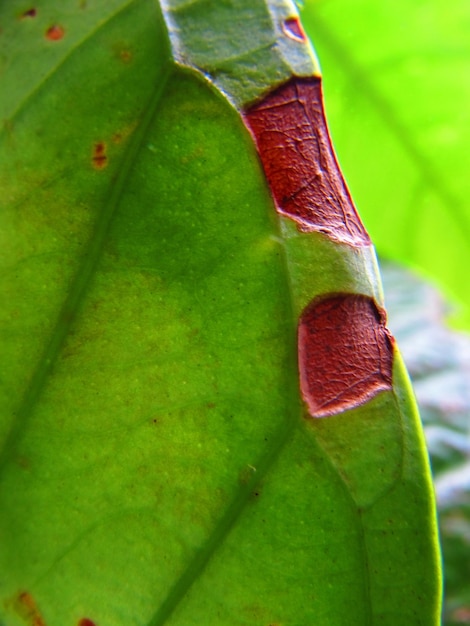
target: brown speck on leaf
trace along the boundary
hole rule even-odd
[[[47,626],[42,616],[32,595],[28,592],[22,590],[16,597],[13,604],[14,609],[20,618],[24,620],[28,626]]]
[[[103,169],[107,166],[108,158],[106,154],[106,144],[103,142],[99,142],[94,144],[93,152],[92,157],[92,162],[95,169]]]
[[[61,26],[57,24],[54,24],[48,28],[45,34],[45,38],[50,41],[58,41],[62,39],[64,37],[65,33],[65,29]]]
[[[37,13],[37,12],[36,8],[30,8],[22,13],[21,18],[24,19],[28,18],[32,18],[36,17]]]
[[[127,64],[131,62],[133,57],[133,56],[130,50],[126,49],[122,49],[119,54],[119,56],[123,63]]]
[[[129,136],[133,133],[137,125],[137,122],[133,122],[129,124],[120,128],[113,133],[111,139],[114,144],[120,144],[127,140]]]

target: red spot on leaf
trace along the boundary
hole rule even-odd
[[[99,142],[94,145],[92,157],[92,162],[95,169],[103,169],[107,166],[108,158],[106,154],[106,144],[103,142]]]
[[[305,42],[307,38],[302,26],[298,17],[293,17],[285,20],[283,24],[283,30],[286,35],[290,38],[300,42]]]
[[[57,41],[61,40],[64,36],[65,34],[65,30],[62,26],[55,24],[48,28],[45,34],[46,39],[50,41]]]
[[[306,232],[315,231],[323,232],[332,239],[358,246],[370,244],[370,239],[357,213],[338,165],[326,124],[320,79],[316,77],[305,78],[294,78],[270,94],[246,112],[245,119],[255,138],[264,170],[278,208],[279,213],[295,220],[299,229]]]
[[[28,18],[32,18],[36,17],[37,13],[37,11],[35,8],[31,8],[31,9],[24,11],[21,16],[22,19]]]
[[[328,416],[364,403],[381,391],[391,389],[392,385],[393,339],[385,325],[386,315],[383,309],[378,308],[374,300],[368,296],[352,294],[337,294],[315,299],[306,307],[300,318],[298,336],[300,383],[302,395],[312,417]]]
[[[40,613],[36,603],[33,597],[29,592],[25,591],[18,593],[14,601],[14,608],[17,614],[30,626],[46,626],[46,624]]]
[[[133,56],[131,51],[127,49],[123,49],[119,52],[119,56],[122,62],[126,64],[130,63],[132,60]]]
[[[96,623],[92,620],[89,618],[85,617],[80,619],[77,626],[96,626]]]

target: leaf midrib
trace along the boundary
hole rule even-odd
[[[272,443],[266,453],[257,461],[256,468],[249,481],[239,487],[232,501],[212,531],[207,540],[198,550],[188,566],[173,585],[157,611],[146,626],[163,626],[174,612],[229,534],[244,510],[249,499],[257,487],[266,475],[293,434],[297,423],[296,416],[289,415],[287,419],[283,420],[277,432],[272,439]]]

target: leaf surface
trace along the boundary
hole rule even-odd
[[[399,354],[393,347],[393,383],[346,407],[341,402],[322,419],[312,419],[299,387],[297,334],[299,318],[311,329],[305,313],[315,298],[343,293],[341,302],[364,303],[383,333],[382,301],[373,248],[336,241],[313,227],[303,232],[289,216],[278,213],[268,186],[273,184],[246,125],[254,106],[298,71],[318,83],[317,65],[302,35],[296,39],[295,13],[288,3],[246,3],[240,14],[206,2],[157,3],[140,0],[128,3],[37,3],[34,15],[18,1],[1,8],[4,67],[2,109],[2,352],[0,492],[0,615],[7,626],[163,625],[345,624],[438,624],[439,584],[434,513],[428,469],[417,415]],[[234,24],[248,29],[249,54],[231,47]],[[261,55],[267,71],[243,80],[246,65],[255,68]],[[207,42],[217,51],[204,67]],[[329,321],[325,333],[335,336]]]

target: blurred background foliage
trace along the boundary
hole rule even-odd
[[[439,512],[445,575],[445,602],[443,622],[447,626],[470,624],[470,339],[470,200],[470,79],[470,4],[465,0],[384,0],[380,3],[373,0],[307,0],[301,6],[303,23],[314,45],[323,70],[326,107],[332,135],[342,168],[362,217],[380,255],[390,327],[397,338],[414,383],[432,461]]]
[[[466,333],[454,331],[447,327],[445,321],[449,308],[436,288],[395,263],[382,262],[381,266],[390,326],[399,344],[413,381],[419,405],[432,464],[439,514],[445,578],[445,602],[443,623],[449,626],[470,624],[470,447],[469,426],[470,404],[470,336]]]

